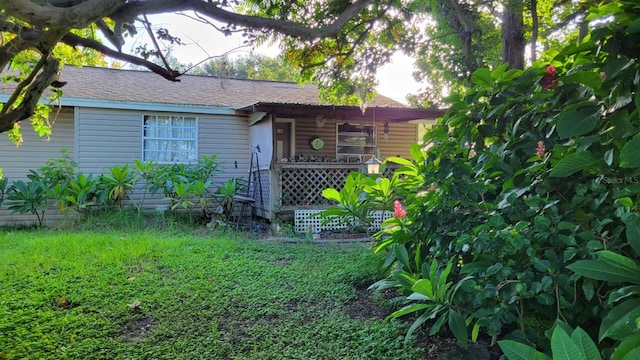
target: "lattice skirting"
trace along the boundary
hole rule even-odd
[[[294,225],[296,233],[307,233],[311,232],[316,233],[323,231],[345,229],[347,225],[345,221],[337,220],[333,220],[326,224],[322,225],[323,220],[319,217],[311,217],[314,215],[322,211],[320,210],[295,210]],[[376,231],[380,230],[380,226],[383,221],[393,216],[393,212],[387,211],[374,211],[369,213],[369,217],[373,219],[369,231]]]

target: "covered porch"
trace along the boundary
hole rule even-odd
[[[269,103],[257,103],[241,110],[250,112],[249,134],[251,150],[256,160],[252,165],[251,171],[259,189],[253,192],[261,195],[256,204],[256,215],[270,219],[293,220],[295,210],[321,210],[333,205],[321,195],[325,188],[341,189],[349,173],[354,171],[366,172],[366,161],[374,156],[381,160],[389,156],[409,157],[410,144],[419,141],[424,130],[444,114],[444,110],[434,109],[418,109],[399,107],[369,107],[363,112],[359,106],[333,106]]]

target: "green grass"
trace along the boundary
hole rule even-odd
[[[376,264],[379,259],[363,244],[328,244],[265,242],[221,236],[199,236],[172,231],[121,231],[109,229],[97,232],[85,231],[13,230],[0,233],[0,358],[19,359],[359,359],[415,359],[421,357],[420,350],[403,343],[404,325],[365,316],[351,317],[346,309],[356,296],[356,290],[373,282],[377,276]]]

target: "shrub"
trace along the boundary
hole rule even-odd
[[[377,252],[387,252],[385,264],[390,277],[376,286],[396,287],[419,316],[433,313],[433,303],[443,307],[429,327],[439,329],[445,322],[454,334],[462,334],[457,316],[444,320],[440,314],[454,311],[464,319],[472,338],[483,332],[497,340],[498,336],[531,344],[548,352],[547,342],[541,335],[540,324],[548,328],[560,321],[591,331],[601,323],[606,329],[615,313],[599,299],[622,294],[636,294],[625,285],[601,278],[581,278],[574,273],[581,261],[627,258],[634,265],[639,258],[640,218],[637,214],[640,189],[640,94],[637,89],[640,66],[640,30],[637,25],[640,16],[634,1],[615,1],[592,9],[589,18],[611,17],[610,21],[593,31],[587,41],[564,48],[525,70],[508,69],[504,66],[493,69],[478,69],[472,76],[474,87],[467,92],[449,96],[450,110],[424,138],[433,144],[426,151],[413,144],[411,160],[391,158],[385,160],[402,166],[394,173],[405,177],[396,186],[397,196],[403,199],[406,215],[390,219],[383,224],[385,230],[377,235]],[[426,268],[447,269],[453,259],[458,261],[446,279],[446,283],[461,285],[452,297],[434,299],[414,285],[430,278]],[[635,301],[626,306],[630,322],[637,321]],[[625,336],[636,336],[637,329],[625,329]],[[367,191],[367,200],[376,200],[376,194]],[[598,344],[601,350],[610,345],[604,341]],[[617,334],[615,346],[624,339]]]

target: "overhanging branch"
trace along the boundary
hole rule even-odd
[[[114,59],[120,60],[144,67],[161,76],[170,81],[181,81],[177,78],[181,75],[178,71],[164,68],[154,63],[133,55],[116,51],[94,40],[83,38],[72,33],[68,33],[62,38],[62,42],[73,47],[77,46],[81,46],[94,49]]]
[[[259,28],[273,30],[285,35],[301,38],[307,40],[332,36],[338,33],[344,25],[364,10],[373,1],[369,0],[358,0],[350,5],[330,24],[320,27],[311,27],[290,21],[240,14],[228,11],[217,6],[210,2],[199,0],[157,0],[149,1],[140,0],[128,2],[111,15],[115,21],[128,21],[142,14],[156,14],[177,12],[191,10],[215,20],[252,28]]]

